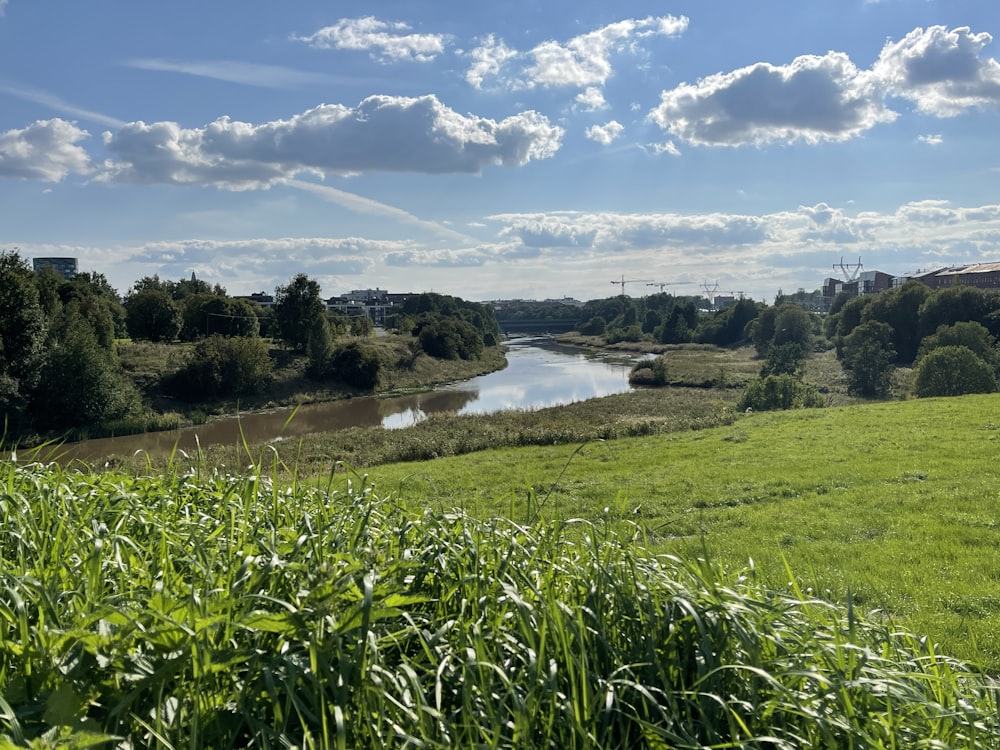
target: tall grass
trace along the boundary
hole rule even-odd
[[[961,664],[938,654],[927,642],[883,623],[867,623],[851,610],[804,596],[795,586],[777,593],[763,586],[751,569],[731,576],[707,563],[647,554],[639,539],[614,534],[604,524],[575,521],[526,527],[498,519],[478,521],[459,513],[411,512],[375,494],[363,476],[338,491],[278,484],[279,465],[268,470],[257,460],[245,474],[229,475],[196,467],[155,477],[82,473],[40,465],[0,463],[0,734],[0,744],[49,747],[253,747],[590,748],[996,747],[1000,742],[996,691]]]

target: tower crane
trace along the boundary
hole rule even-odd
[[[687,281],[680,281],[676,282],[648,282],[646,286],[653,286],[658,287],[661,293],[662,293],[665,287],[673,285],[680,285],[694,283]]]
[[[625,284],[630,283],[647,283],[651,280],[641,279],[626,279],[623,275],[620,280],[613,280],[610,282],[614,285],[620,285],[621,289],[621,295],[624,296],[625,292]]]

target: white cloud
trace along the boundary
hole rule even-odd
[[[0,0],[0,16],[4,15],[5,10],[8,0]]]
[[[667,142],[649,144],[646,148],[650,150],[656,155],[667,154],[673,156],[679,156],[681,152],[673,141],[665,141]]]
[[[647,37],[653,35],[676,36],[687,30],[688,22],[686,17],[665,16],[660,18],[626,19],[573,38],[564,44],[553,41],[547,41],[535,47],[530,53],[534,60],[527,72],[532,85],[550,86],[584,86],[603,85],[612,74],[611,54],[629,48],[628,41],[634,37]]]
[[[604,145],[610,145],[623,131],[625,127],[613,119],[604,125],[595,125],[586,129],[585,133],[586,137]]]
[[[933,146],[937,146],[942,144],[944,140],[943,136],[940,134],[927,134],[916,137],[918,142]]]
[[[384,61],[409,61],[428,62],[443,53],[447,38],[440,34],[401,33],[409,30],[410,26],[401,22],[389,23],[369,16],[355,19],[344,18],[308,36],[301,37],[293,36],[295,40],[305,42],[316,48],[367,51],[375,58]]]
[[[55,95],[41,90],[0,81],[0,91],[23,100],[32,102],[81,119],[96,122],[106,126],[119,127],[125,124],[123,120],[76,106]]]
[[[661,103],[648,116],[664,130],[690,143],[701,145],[759,145],[776,141],[793,142],[800,139],[810,143],[847,140],[883,122],[890,122],[897,116],[883,105],[869,73],[859,71],[844,53],[830,52],[823,56],[800,56],[784,67],[761,62],[726,74],[718,74],[661,93]]]
[[[115,133],[105,133],[106,147],[116,161],[107,164],[99,180],[119,182],[214,185],[234,190],[266,187],[304,172],[324,174],[346,174],[378,171],[437,173],[478,173],[488,165],[521,166],[532,160],[548,158],[559,150],[564,130],[534,111],[523,112],[498,122],[487,118],[460,115],[430,95],[418,98],[371,96],[355,108],[338,105],[322,105],[290,118],[256,125],[221,118],[202,128],[182,128],[174,122],[131,123]]]
[[[218,60],[214,61],[189,61],[152,58],[130,60],[126,65],[142,70],[172,72],[252,86],[281,89],[293,86],[316,84],[329,84],[338,81],[337,77],[329,74],[298,70],[286,67],[237,61]]]
[[[450,239],[466,243],[475,240],[442,224],[421,219],[406,211],[350,192],[319,184],[297,180],[290,180],[285,183],[292,187],[317,195],[323,199],[354,212],[391,218]]]
[[[993,58],[980,58],[983,48],[993,40],[987,32],[973,34],[967,26],[949,30],[944,26],[933,26],[915,29],[898,42],[886,44],[872,70],[890,93],[914,101],[919,111],[939,117],[952,117],[974,107],[1000,106],[1000,62]]]
[[[468,55],[472,60],[472,64],[466,72],[466,81],[476,89],[482,88],[487,78],[496,78],[500,76],[506,64],[519,56],[517,52],[506,46],[502,40],[496,39],[491,33],[481,41],[480,45],[471,51]]]
[[[607,109],[608,105],[600,88],[594,86],[590,86],[576,96],[575,101],[584,111],[590,112]]]
[[[91,161],[87,153],[78,143],[90,135],[87,131],[70,122],[55,117],[55,119],[38,121],[22,129],[13,129],[0,133],[0,177],[24,178],[58,182],[70,174],[89,174],[92,170]]]

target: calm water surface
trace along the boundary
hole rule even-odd
[[[536,409],[629,391],[628,374],[636,359],[617,355],[611,358],[582,353],[576,349],[558,346],[545,339],[520,339],[509,342],[508,368],[469,380],[443,386],[429,392],[388,398],[364,397],[300,407],[294,414],[288,409],[215,420],[203,425],[177,430],[87,441],[63,447],[64,460],[78,459],[94,463],[114,454],[131,455],[135,450],[160,455],[176,448],[189,452],[215,444],[237,445],[243,439],[250,443],[283,440],[307,434],[357,427],[401,428],[411,426],[433,413],[448,412],[463,414],[486,413],[512,409]]]

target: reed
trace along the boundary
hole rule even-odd
[[[183,454],[161,475],[76,471],[14,459],[0,464],[0,728],[0,745],[43,747],[254,747],[591,748],[996,747],[1000,741],[996,688],[971,669],[938,653],[926,640],[791,588],[774,592],[751,569],[730,574],[705,561],[651,555],[639,535],[615,532],[609,523],[574,521],[527,525],[436,510],[413,511],[375,493],[364,474],[320,488],[305,486],[274,452],[252,456],[247,450],[248,471],[227,474]]]

